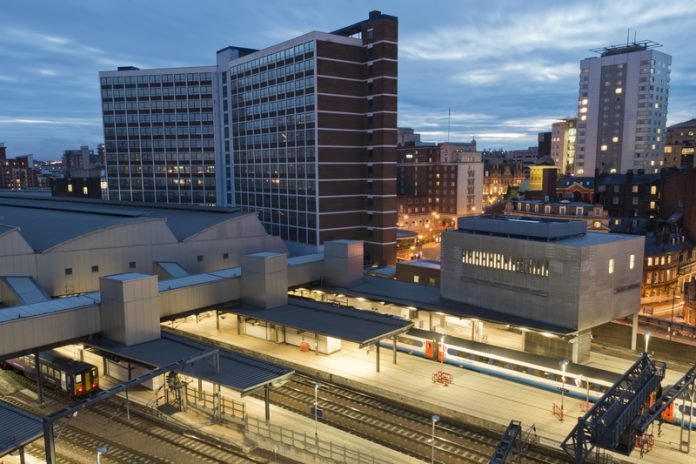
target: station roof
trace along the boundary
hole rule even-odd
[[[49,298],[33,279],[33,277],[27,276],[6,276],[0,277],[0,281],[4,282],[9,291],[12,292],[16,299],[23,305],[43,302],[49,300]],[[6,296],[4,299],[7,300]]]
[[[385,337],[395,335],[406,331],[413,326],[412,322],[393,316],[385,315],[298,298],[289,297],[287,305],[268,309],[234,308],[227,309],[228,312],[246,317],[273,323],[300,330],[319,334],[357,343],[364,346]]]
[[[16,450],[37,439],[43,435],[42,419],[19,409],[6,403],[0,402],[0,457],[4,456]]]
[[[353,296],[359,296],[374,300],[443,313],[454,316],[468,318],[473,318],[495,323],[506,324],[563,335],[574,333],[574,329],[554,325],[530,320],[469,304],[454,301],[442,298],[438,287],[428,286],[407,282],[375,277],[365,277],[362,282],[347,289],[339,289],[340,292]]]
[[[130,360],[137,363],[155,367],[160,367],[212,349],[219,349],[219,372],[215,373],[211,360],[202,360],[177,371],[183,374],[219,384],[237,391],[243,396],[266,384],[281,380],[293,374],[294,370],[249,357],[229,350],[221,349],[216,346],[196,341],[186,337],[163,331],[160,339],[129,346],[125,346],[105,338],[85,342],[100,351]]]
[[[97,297],[93,294],[87,294],[73,297],[59,298],[37,303],[7,308],[0,308],[0,324],[18,319],[43,315],[60,311],[68,311],[100,303],[100,297]]]
[[[102,201],[41,199],[9,195],[0,195],[0,215],[4,229],[10,227],[17,229],[29,245],[36,251],[44,251],[72,239],[107,228],[150,221],[164,221],[178,241],[183,241],[208,228],[232,218],[248,214],[236,209],[222,208],[157,206],[145,204],[106,202]],[[49,234],[46,228],[47,223],[51,225]]]

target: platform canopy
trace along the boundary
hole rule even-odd
[[[178,372],[191,377],[198,378],[235,390],[242,396],[246,395],[267,384],[282,381],[293,374],[294,370],[263,361],[212,345],[192,340],[186,337],[170,333],[163,332],[160,339],[129,346],[125,346],[108,339],[91,340],[86,343],[102,354],[124,359],[138,364],[154,367],[161,367],[187,358],[196,354],[215,349],[219,349],[219,371],[216,372],[211,360],[199,361]]]
[[[43,435],[42,420],[41,418],[28,413],[6,403],[0,401],[0,457],[4,456],[18,449],[39,438]]]
[[[362,347],[387,337],[394,336],[407,331],[413,326],[412,322],[401,318],[377,313],[290,297],[287,302],[290,304],[268,309],[259,309],[240,307],[228,308],[227,312],[245,317],[309,332],[357,343]]]

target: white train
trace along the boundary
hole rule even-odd
[[[560,393],[564,384],[566,395],[594,403],[620,378],[621,374],[570,363],[565,367],[565,385],[562,378],[564,374],[561,366],[557,361],[541,356],[507,349],[418,329],[411,329],[407,333],[397,337],[397,350],[402,352],[488,374],[540,388]],[[672,408],[665,412],[663,419],[681,425],[685,405],[678,399]],[[379,346],[391,349],[393,345],[392,339],[384,339]]]

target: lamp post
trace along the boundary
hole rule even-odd
[[[436,423],[441,419],[438,415],[433,415],[432,418],[432,428],[431,449],[431,464],[434,464],[435,442],[435,427]]]
[[[648,351],[649,341],[651,336],[651,332],[650,331],[646,331],[644,335],[645,341],[645,352],[647,355]]]
[[[315,438],[318,438],[318,390],[321,385],[319,381],[317,381],[314,386],[315,399],[314,402],[314,408],[315,428]]]
[[[446,336],[442,335],[440,341],[440,347],[438,348],[439,352],[438,355],[440,356],[441,366],[441,371],[445,370],[444,369],[444,356],[445,352],[444,343],[445,337]]]
[[[563,359],[565,360],[560,361],[559,365],[561,366],[562,370],[562,378],[561,401],[561,420],[563,420],[564,412],[564,401],[565,385],[566,377],[565,377],[567,365],[570,363],[567,359]]]
[[[97,464],[100,464],[100,459],[101,455],[106,453],[107,452],[107,448],[105,447],[99,447],[101,448],[97,448],[96,453],[97,451],[96,460]]]

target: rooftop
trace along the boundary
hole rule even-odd
[[[12,452],[35,440],[43,435],[43,424],[41,418],[28,413],[8,404],[0,402],[0,457]]]
[[[288,305],[267,309],[231,308],[226,311],[252,319],[266,321],[304,331],[337,338],[365,345],[384,337],[405,331],[413,325],[410,321],[395,317],[356,309],[341,307],[299,298],[289,297]]]
[[[29,245],[36,251],[44,251],[81,236],[108,228],[151,221],[164,221],[178,241],[183,241],[210,227],[233,218],[248,214],[232,208],[188,207],[98,201],[39,199],[0,194],[0,233],[16,228]],[[47,225],[51,226],[48,234]]]

